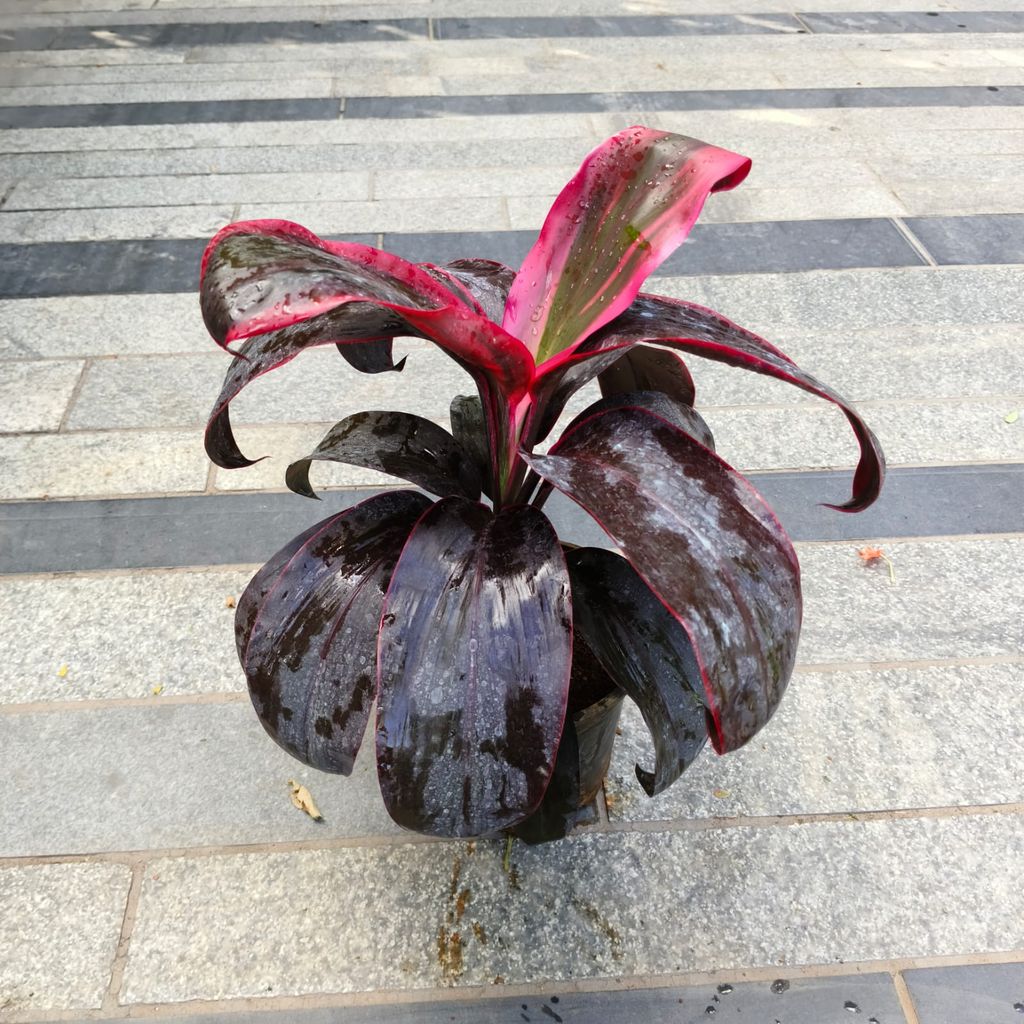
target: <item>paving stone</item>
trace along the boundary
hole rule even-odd
[[[4,622],[20,624],[18,630],[6,629],[0,643],[0,703],[22,703],[128,697],[152,697],[152,686],[163,685],[163,696],[241,690],[244,686],[234,649],[232,626],[233,612],[224,605],[228,596],[238,597],[252,576],[252,570],[210,572],[152,572],[129,575],[19,579],[8,577],[0,580],[0,598]],[[66,665],[66,676],[57,674]]]
[[[290,757],[266,735],[248,700],[235,703],[49,712],[0,716],[0,758],[8,789],[0,815],[0,857],[318,840],[329,838],[401,834],[387,814],[378,790],[372,730],[350,778],[321,774]],[[294,808],[287,793],[289,778],[309,786],[325,821],[318,823]],[[42,806],[49,810],[43,819],[33,809]],[[45,773],[38,772],[40,760],[47,765]]]
[[[1016,429],[1019,422],[1007,423],[1005,417],[1024,406],[1024,394],[1005,398],[938,402],[921,401],[880,404],[860,403],[859,410],[877,436],[889,465],[911,465],[1024,461],[1024,429]],[[837,407],[825,402],[788,408],[719,408],[701,405],[700,412],[711,427],[719,454],[741,471],[807,468],[833,468],[856,465],[859,450],[848,423]]]
[[[965,267],[961,268],[911,268],[887,270],[823,271],[811,274],[779,274],[678,278],[665,277],[655,282],[652,291],[710,306],[751,329],[769,331],[774,327],[793,325],[822,331],[928,325],[936,327],[960,324],[1012,323],[1024,320],[1024,292],[1019,288],[1019,268]]]
[[[514,849],[514,876],[501,870],[502,843],[428,843],[385,849],[356,849],[156,861],[147,868],[126,974],[124,1000],[129,1003],[426,987],[447,984],[490,985],[499,974],[506,984],[774,965],[784,979],[787,965],[934,955],[1017,948],[1023,942],[1021,824],[1012,814],[949,819],[821,823],[790,827],[649,833],[591,834],[546,847]],[[276,927],[269,934],[262,924],[272,912]]]
[[[717,109],[769,109],[784,110],[843,106],[874,107],[1019,106],[1024,95],[1024,86],[1011,85],[994,92],[983,86],[925,86],[741,89],[670,91],[590,92],[415,97],[352,97],[345,105],[344,119],[440,117],[456,115],[529,114],[539,112],[666,111]],[[23,127],[21,123],[14,122],[10,127]]]
[[[553,38],[587,36],[591,35],[617,37],[633,35],[663,37],[680,35],[759,34],[773,31],[796,32],[803,28],[794,16],[782,14],[772,18],[744,19],[728,15],[709,15],[681,18],[642,16],[589,18],[585,17],[494,17],[467,19],[442,18],[435,20],[436,38],[443,40],[491,38]]]
[[[311,502],[282,489],[283,458],[272,471],[256,479],[269,490],[162,498],[122,498],[43,502],[9,502],[0,504],[0,573],[32,573],[262,563],[298,532],[331,512],[355,504],[369,496],[365,487],[339,490],[323,486],[332,469],[315,469],[314,484],[327,505]],[[840,516],[819,503],[824,499],[845,500],[849,492],[849,472],[771,472],[747,477],[774,510],[794,541],[875,541],[879,538],[942,536],[1024,532],[1024,516],[1017,500],[1024,478],[1024,464],[890,468],[880,501],[858,516]],[[577,543],[610,548],[610,539],[577,505],[555,493],[544,508],[560,536]],[[275,436],[251,446],[253,451],[306,452],[315,438],[283,439]],[[215,487],[241,491],[258,486],[246,472],[217,471]],[[393,488],[399,483],[389,478],[383,486]]]
[[[923,33],[972,32],[1024,32],[1024,12],[1005,11],[989,12],[958,11],[922,12],[916,11],[872,13],[863,12],[836,14],[801,13],[801,20],[814,32],[860,32],[886,34],[905,32]]]
[[[27,361],[8,364],[0,378],[0,433],[9,432],[54,431],[58,429],[76,383],[81,375],[83,364],[79,362],[61,361]]]
[[[235,174],[155,176],[138,178],[114,178],[36,179],[19,183],[5,205],[5,210],[23,210],[147,206],[210,205],[277,201],[285,197],[300,196],[305,200],[325,202],[342,197],[351,200],[369,200],[369,175],[365,172],[331,174],[316,172],[290,175]]]
[[[925,669],[860,670],[824,673],[796,672],[778,711],[767,727],[742,749],[720,758],[708,750],[671,788],[651,800],[635,778],[634,765],[652,768],[654,758],[647,728],[634,704],[627,703],[606,787],[613,822],[836,813],[1021,802],[1024,792],[1009,751],[1023,748],[1024,730],[1014,713],[1024,662],[1012,665],[949,665]],[[993,720],[1001,723],[995,744],[979,746],[977,739],[991,730]]]
[[[0,219],[0,244],[15,245],[20,243],[77,242],[93,243],[97,240],[149,239],[208,239],[233,219],[232,203],[208,206],[165,206],[161,207],[55,210],[4,213]]]
[[[411,412],[446,423],[452,396],[474,391],[472,380],[449,356],[437,348],[417,341],[398,341],[394,347],[395,359],[407,358],[405,369],[399,373],[360,374],[345,363],[332,345],[306,352],[301,357],[252,382],[231,405],[234,424],[306,422],[331,425],[345,416],[368,409],[385,409]],[[94,362],[69,419],[69,429],[195,426],[205,425],[232,361],[207,341],[205,355],[129,358]]]
[[[232,123],[242,121],[260,122],[277,120],[298,121],[317,119],[332,120],[339,116],[339,105],[335,99],[319,99],[211,100],[125,103],[101,103],[40,106],[0,106],[0,128],[42,128],[88,126],[92,124],[123,125],[166,124],[193,124],[199,122]]]
[[[108,432],[49,435],[13,435],[0,437],[0,457],[5,471],[0,482],[0,499],[18,499],[162,492],[199,492],[205,488],[207,467],[197,431],[148,431],[144,432]]]
[[[299,1010],[260,1011],[260,1020],[270,1024],[477,1024],[483,1018],[496,1021],[544,1020],[584,1022],[589,1021],[642,1019],[649,1024],[705,1024],[709,1009],[766,1020],[779,1019],[773,1014],[784,1011],[790,1024],[848,1024],[851,1003],[880,1020],[901,1020],[902,1013],[891,977],[882,973],[825,978],[792,978],[783,1004],[768,982],[704,984],[684,987],[630,988],[622,991],[565,992],[564,986],[550,983],[542,994],[501,998],[486,990],[471,1000],[457,999]],[[186,1017],[161,1017],[168,1024],[222,1024],[217,1014],[199,1014]]]
[[[959,1024],[1018,1024],[1024,1003],[1024,965],[1017,963],[942,967],[911,970],[903,973],[921,1024],[941,1024],[954,1019]]]
[[[893,564],[896,581],[891,583],[885,566],[864,567],[856,553],[857,545],[801,545],[805,617],[800,650],[804,664],[862,661],[878,662],[1002,656],[1018,657],[1024,646],[1024,625],[1011,607],[1024,582],[1017,568],[1024,553],[1024,540],[1004,538],[951,541],[880,541]],[[969,582],[969,587],[950,586],[956,580]]]
[[[119,937],[130,880],[130,869],[120,864],[78,863],[0,868],[0,903],[4,908],[4,926],[0,931],[0,990],[4,994],[3,1010],[8,1019],[42,1010],[99,1008],[110,980],[111,967]]]
[[[239,219],[282,218],[302,223],[321,235],[350,235],[354,233],[400,231],[404,233],[433,230],[440,226],[452,231],[487,231],[506,222],[503,205],[499,198],[452,198],[401,200],[388,200],[376,202],[329,202],[311,203],[285,196],[272,205],[243,205],[238,215]]]
[[[28,359],[199,352],[208,352],[211,341],[198,314],[198,300],[194,293],[165,294],[81,296],[0,301],[0,359]]]
[[[76,85],[20,85],[10,88],[0,88],[0,103],[5,107],[28,106],[60,106],[80,104],[130,104],[134,106],[147,103],[160,104],[174,102],[200,103],[237,100],[248,102],[261,99],[270,100],[328,98],[333,97],[331,80],[318,79],[295,75],[289,82],[267,81],[237,81],[121,84],[110,84],[92,81]]]
[[[908,326],[831,332],[780,326],[766,328],[768,339],[802,367],[852,401],[928,398],[957,398],[1004,395],[1019,366],[1019,328],[1015,325],[959,325],[955,327]],[[699,404],[720,406],[771,403],[797,404],[804,401],[817,406],[820,400],[781,381],[693,356],[686,359],[696,384]]]
[[[1024,262],[1024,244],[1022,232],[1024,225],[1024,213],[970,217],[910,218],[907,224],[939,264],[985,263],[989,264],[1008,263],[1018,264]]]

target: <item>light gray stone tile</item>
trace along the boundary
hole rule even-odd
[[[500,230],[509,227],[501,199],[489,197],[393,200],[374,202],[338,202],[308,203],[286,196],[273,205],[243,205],[237,219],[280,218],[296,221],[307,226],[320,235],[366,233],[391,231],[395,232]]]
[[[733,828],[681,833],[588,834],[549,847],[515,849],[513,877],[501,870],[501,844],[442,844],[158,861],[147,871],[126,973],[127,1003],[426,987],[447,984],[488,985],[499,975],[508,984],[775,965],[784,977],[786,965],[936,955],[1016,948],[1024,941],[1024,867],[1020,823],[1015,816],[979,816],[954,819],[827,823],[764,829]],[[459,933],[458,960],[452,955],[454,931]]]
[[[269,174],[217,174],[164,176],[158,175],[135,178],[76,178],[57,180],[38,179],[21,181],[16,187],[4,208],[10,210],[72,209],[78,208],[212,205],[257,202],[273,202],[298,196],[307,201],[327,202],[341,197],[353,200],[369,199],[369,176],[366,172],[334,173],[315,172],[283,175]]]
[[[392,409],[411,412],[436,420],[447,420],[450,398],[474,390],[468,374],[438,348],[416,341],[395,343],[395,359],[408,358],[404,371],[369,375],[356,372],[341,357],[332,345],[310,351],[252,382],[231,405],[233,424],[310,422],[331,424],[352,413],[369,409]],[[128,358],[94,362],[69,421],[70,429],[202,426],[211,412],[232,360],[209,343],[207,355]]]
[[[58,358],[159,353],[209,352],[213,344],[202,322],[197,293],[144,295],[74,296],[0,301],[0,359]]]
[[[912,403],[860,404],[859,411],[877,435],[889,465],[909,465],[993,461],[1024,462],[1024,430],[1006,422],[1006,415],[1024,406],[1024,395],[1005,398],[934,402],[919,400]],[[700,405],[700,412],[712,429],[719,455],[741,471],[855,466],[860,451],[848,423],[837,407],[821,400],[817,405],[802,404],[788,408],[717,408]]]
[[[894,193],[911,216],[950,215],[966,215],[1016,213],[1020,212],[1020,203],[1014,201],[1012,185],[998,181],[976,181],[969,184],[962,180],[936,180],[926,183],[898,183],[893,186]]]
[[[0,433],[9,432],[55,431],[59,426],[75,385],[81,374],[84,363],[68,361],[28,361],[7,363],[0,373]]]
[[[200,82],[61,85],[37,85],[0,88],[0,104],[11,106],[48,106],[81,103],[143,103],[185,101],[207,101],[329,97],[332,93],[331,80],[296,78],[286,81]]]
[[[153,686],[162,687],[162,696],[241,690],[244,685],[234,648],[233,611],[226,607],[227,597],[239,598],[253,571],[221,570],[205,572],[137,572],[126,575],[38,578],[0,578],[0,606],[6,627],[0,642],[0,704],[152,696]]]
[[[1015,711],[1024,669],[1021,665],[953,665],[924,669],[859,670],[830,673],[796,672],[773,720],[745,747],[720,758],[708,749],[674,785],[654,799],[648,798],[635,778],[634,765],[652,768],[653,756],[648,731],[635,705],[627,703],[606,787],[612,821],[837,813],[1021,802],[1024,788],[1016,768],[1024,748],[1024,725]],[[991,735],[992,743],[978,740]]]
[[[147,431],[143,432],[111,432],[10,436],[0,437],[0,457],[5,471],[0,482],[0,499],[23,499],[202,491],[205,487],[207,468],[198,431]]]
[[[681,278],[663,278],[654,282],[649,290],[708,306],[753,330],[763,331],[782,326],[798,326],[825,331],[962,324],[1012,323],[1024,320],[1024,291],[1021,287],[1022,271],[1015,267],[989,267],[937,268],[906,268]]]
[[[807,330],[784,326],[767,329],[766,337],[802,367],[852,401],[923,398],[962,398],[1003,394],[1018,372],[1020,356],[1020,328],[1016,325],[961,324],[954,327],[915,326],[832,332]],[[783,382],[691,355],[686,359],[696,383],[698,401],[702,406],[806,402],[816,405],[820,400]]]
[[[5,998],[0,1008],[8,1020],[44,1010],[99,1008],[109,983],[111,967],[118,941],[130,879],[130,869],[120,864],[80,863],[0,868],[0,904],[4,909],[4,927],[0,929],[0,990]]]
[[[0,243],[14,243],[61,241],[91,241],[105,239],[155,238],[205,238],[211,236],[233,219],[231,205],[171,206],[136,208],[111,208],[99,210],[58,210],[5,213],[0,221]]]
[[[891,582],[885,565],[864,566],[856,553],[858,545],[799,545],[806,610],[800,650],[804,663],[875,662],[1019,655],[1024,647],[1024,623],[1017,612],[1024,593],[1024,576],[1018,571],[1024,557],[1024,542],[1014,537],[949,541],[882,541],[895,570],[895,583]]]
[[[290,757],[267,736],[248,702],[49,712],[0,716],[0,758],[7,791],[0,813],[0,857],[280,842],[400,833],[384,808],[377,781],[372,730],[350,778],[319,773]],[[325,820],[318,824],[291,804],[287,782],[291,778],[309,787]],[[43,818],[35,810],[46,806]]]

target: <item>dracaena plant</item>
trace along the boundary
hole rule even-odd
[[[538,841],[566,834],[578,807],[592,797],[606,769],[622,694],[637,702],[653,738],[654,766],[636,771],[647,794],[662,792],[693,760],[708,738],[718,754],[741,747],[768,721],[793,669],[801,618],[800,570],[791,542],[760,494],[716,453],[711,432],[694,407],[694,385],[680,352],[781,379],[841,407],[861,447],[847,511],[862,510],[876,498],[883,479],[883,458],[873,434],[847,402],[762,338],[699,305],[639,292],[643,281],[683,241],[710,193],[736,187],[750,171],[749,159],[690,138],[634,126],[592,151],[557,199],[519,272],[483,259],[417,265],[366,245],[322,240],[296,224],[272,220],[232,223],[211,240],[202,260],[201,302],[209,332],[234,357],[207,427],[206,451],[221,468],[250,466],[232,434],[228,405],[247,384],[312,347],[333,344],[355,370],[371,373],[393,370],[392,340],[407,335],[435,342],[472,377],[477,393],[452,400],[450,431],[408,412],[370,411],[347,417],[286,472],[289,488],[311,497],[311,463],[324,459],[380,470],[416,485],[374,495],[304,531],[260,569],[237,605],[236,644],[257,714],[270,735],[295,758],[324,771],[349,774],[375,709],[374,745],[380,788],[389,813],[401,826],[442,837],[514,834]],[[554,488],[580,505],[607,532],[612,550],[576,547],[557,535],[542,506]],[[603,396],[569,423],[545,454],[538,453],[573,393],[596,378]]]

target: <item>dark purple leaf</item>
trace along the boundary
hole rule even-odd
[[[377,634],[385,591],[393,568],[416,520],[431,504],[425,496],[412,490],[383,493],[315,525],[273,557],[254,577],[236,609],[236,642],[254,706],[265,729],[284,749],[304,763],[325,771],[349,775],[367,725],[374,696]]]
[[[490,462],[487,437],[482,404],[478,395],[456,395],[450,405],[450,420],[454,437],[462,447],[469,454],[477,468],[483,484],[484,492],[493,498],[488,485],[488,469]]]
[[[586,159],[551,207],[538,239],[521,266],[508,296],[503,326],[526,343],[540,364],[577,344],[628,307],[646,278],[684,241],[710,193],[736,187],[749,173],[750,160],[691,138],[634,126],[601,143]]]
[[[877,500],[884,478],[884,457],[877,440],[860,416],[842,396],[801,369],[778,349],[757,335],[738,326],[712,310],[677,300],[641,294],[626,312],[586,342],[587,351],[599,352],[607,345],[619,346],[625,343],[645,342],[668,346],[785,381],[839,406],[848,420],[860,445],[861,455],[854,477],[852,498],[846,504],[827,506],[847,512],[861,511]]]
[[[537,810],[509,831],[529,844],[544,843],[565,837],[576,825],[584,808],[593,801],[602,785],[610,763],[624,696],[579,634],[574,632],[570,684],[566,718],[552,779]]]
[[[480,505],[455,497],[441,500],[417,524],[396,567],[386,599],[379,646],[378,771],[382,793],[391,816],[404,827],[434,835],[467,836],[490,834],[511,827],[531,813],[540,803],[552,773],[565,715],[571,657],[571,624],[566,563],[553,528],[540,510],[526,506],[508,507],[496,515]]]
[[[400,371],[404,368],[406,357],[396,364],[393,359],[393,339],[389,337],[380,340],[360,342],[338,342],[337,347],[340,354],[353,368],[361,372],[372,374],[390,371]]]
[[[715,450],[714,440],[710,428],[701,416],[691,405],[680,402],[660,391],[616,392],[595,402],[579,413],[566,428],[565,433],[571,431],[578,425],[597,414],[610,409],[635,407],[644,409],[668,421],[711,450]]]
[[[448,432],[431,421],[410,413],[398,412],[366,411],[349,416],[334,426],[309,456],[291,463],[286,473],[286,485],[298,494],[316,498],[308,477],[312,461],[332,461],[368,468],[407,480],[439,496],[456,494],[475,499],[480,496],[481,486],[479,471],[472,458]]]
[[[624,408],[594,415],[563,435],[548,456],[523,455],[536,472],[587,510],[607,532],[668,611],[680,622],[694,648],[708,702],[712,740],[719,753],[741,746],[767,722],[788,682],[795,657],[802,608],[796,552],[772,512],[748,482],[705,447],[667,421],[641,408]]]
[[[229,225],[209,244],[203,259],[201,295],[204,318],[214,339],[224,347],[233,341],[249,339],[238,352],[210,418],[206,448],[213,461],[227,469],[251,464],[234,443],[227,411],[229,403],[251,380],[289,361],[308,347],[341,341],[364,345],[401,334],[427,338],[440,346],[473,376],[487,404],[486,424],[506,470],[510,450],[508,408],[525,393],[533,372],[533,358],[522,344],[420,267],[368,246],[323,241],[300,226],[282,221],[253,221]],[[365,349],[357,359],[366,360]]]
[[[424,263],[423,268],[443,282],[448,281],[457,295],[464,298],[468,295],[482,314],[495,323],[501,323],[509,290],[515,277],[514,270],[498,262],[481,259],[460,259],[438,266]]]
[[[583,547],[568,554],[576,640],[585,639],[608,674],[638,706],[654,740],[655,768],[653,773],[636,766],[637,778],[650,797],[664,791],[692,762],[707,741],[707,703],[700,672],[689,638],[677,619],[671,615],[629,563],[615,552]]]
[[[637,345],[624,353],[608,368],[597,376],[602,394],[606,397],[616,394],[640,391],[660,391],[679,402],[692,406],[695,400],[695,389],[692,376],[682,359],[675,353],[641,345]]]

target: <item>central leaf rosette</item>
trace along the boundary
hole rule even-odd
[[[681,351],[781,379],[840,405],[862,449],[847,512],[867,507],[879,493],[884,465],[875,437],[848,403],[761,338],[706,308],[639,292],[642,282],[684,241],[709,194],[738,186],[750,169],[749,159],[692,139],[635,126],[595,148],[557,199],[519,272],[483,259],[416,265],[368,246],[326,241],[287,221],[233,223],[212,240],[202,260],[203,315],[214,339],[235,356],[207,428],[207,452],[223,468],[249,466],[233,435],[228,406],[245,385],[311,347],[332,344],[355,370],[372,373],[395,370],[391,342],[402,335],[424,338],[439,346],[474,378],[477,394],[452,401],[451,430],[412,414],[369,410],[341,421],[286,474],[291,489],[315,498],[309,475],[315,461],[347,462],[401,477],[442,500],[411,490],[387,492],[331,517],[300,536],[258,572],[237,609],[238,650],[257,712],[271,736],[296,757],[321,769],[349,774],[376,703],[375,746],[382,793],[392,817],[406,827],[438,835],[485,835],[508,830],[538,839],[562,833],[601,777],[586,757],[607,757],[611,740],[607,722],[597,730],[582,694],[596,707],[624,692],[638,704],[654,738],[656,764],[637,773],[648,793],[661,792],[690,764],[708,737],[720,753],[744,744],[773,714],[793,668],[801,614],[798,562],[791,544],[763,498],[714,451],[713,437],[694,407],[694,385]],[[560,542],[541,506],[556,487],[597,519],[621,555]],[[536,453],[576,391],[596,379],[604,397],[571,422],[545,456]]]

